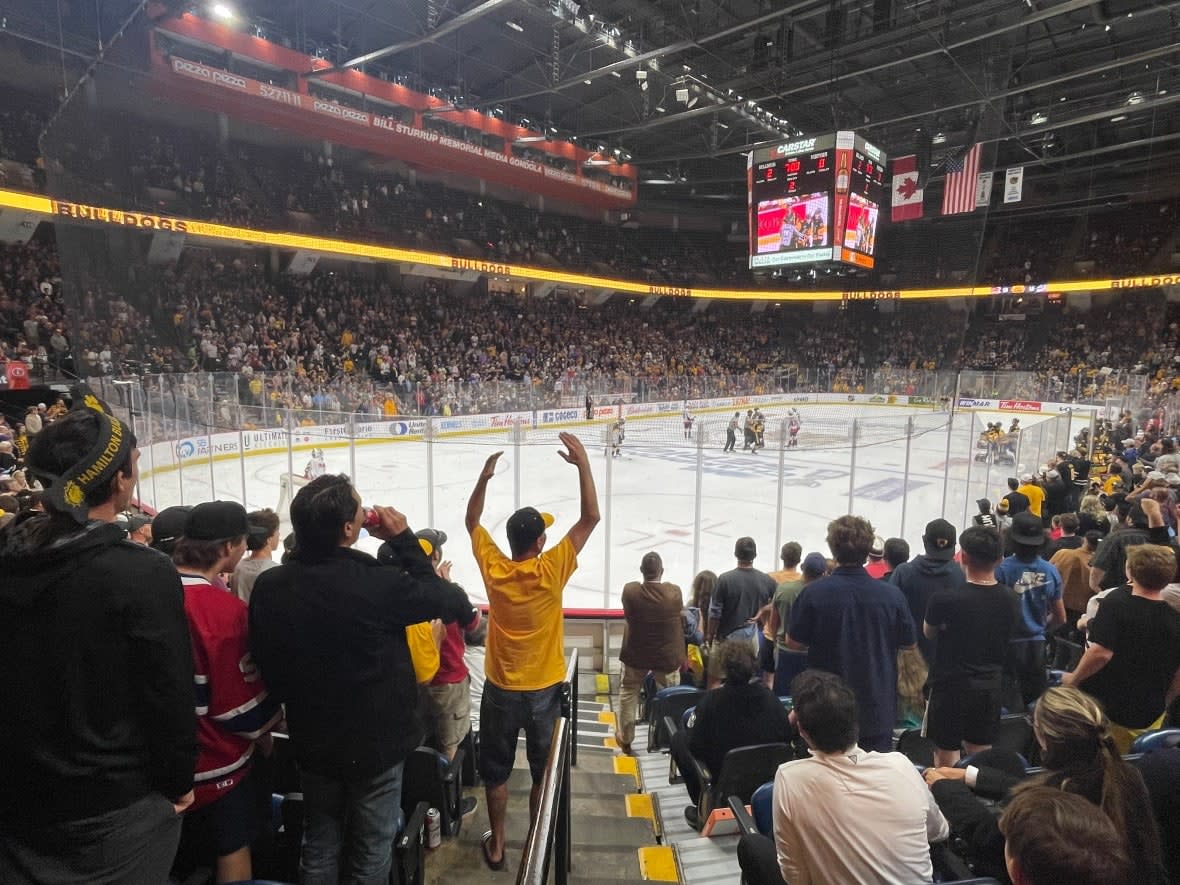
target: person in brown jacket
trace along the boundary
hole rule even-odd
[[[1073,549],[1059,549],[1049,561],[1059,570],[1063,584],[1062,590],[1064,606],[1067,614],[1066,623],[1060,633],[1067,638],[1075,639],[1077,621],[1086,610],[1088,601],[1095,594],[1090,585],[1090,563],[1102,534],[1096,531],[1086,532],[1083,546]]]
[[[661,557],[654,551],[643,556],[640,566],[643,582],[628,582],[621,593],[626,629],[620,654],[621,676],[616,740],[622,752],[630,755],[638,706],[639,691],[647,672],[652,672],[657,688],[680,684],[679,672],[686,654],[681,614],[683,603],[681,587],[662,581],[663,569]]]

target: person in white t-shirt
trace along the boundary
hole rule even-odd
[[[272,510],[265,509],[249,513],[247,518],[250,529],[247,539],[248,556],[243,557],[233,571],[229,582],[230,590],[248,604],[256,578],[264,571],[280,564],[272,558],[280,543],[280,523],[278,515]]]
[[[843,885],[872,882],[876,885],[907,885],[932,881],[933,873],[929,844],[947,839],[950,827],[912,763],[901,753],[866,751],[858,747],[857,701],[852,690],[839,676],[819,670],[806,670],[793,680],[791,721],[807,744],[812,756],[780,765],[774,782],[773,839],[760,835],[743,835],[737,853],[744,879],[750,885]]]

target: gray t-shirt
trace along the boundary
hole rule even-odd
[[[755,616],[761,607],[768,603],[777,588],[775,581],[763,572],[753,568],[738,568],[723,573],[718,580],[710,605],[709,618],[718,622],[715,638],[723,640],[732,632],[747,627],[747,622]]]
[[[263,559],[243,558],[233,572],[230,582],[230,588],[239,598],[248,604],[256,578],[263,572],[278,565],[273,559]]]

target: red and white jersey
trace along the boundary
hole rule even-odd
[[[202,576],[181,573],[194,665],[194,692],[197,721],[198,754],[194,782],[196,797],[194,808],[210,804],[241,781],[248,771],[255,740],[270,730],[282,717],[281,706],[268,693],[248,649],[247,605],[234,595],[215,586]]]

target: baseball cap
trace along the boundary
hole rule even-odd
[[[953,524],[944,519],[936,519],[927,524],[923,538],[926,555],[936,559],[945,560],[950,560],[954,558],[957,532]]]
[[[1133,446],[1136,442],[1134,438],[1129,438],[1122,440],[1122,446]]]
[[[182,535],[190,513],[193,508],[189,506],[173,506],[160,511],[152,522],[152,547],[170,554],[175,543]]]
[[[509,540],[513,547],[524,547],[536,541],[554,522],[554,518],[551,514],[539,511],[532,507],[525,507],[515,512],[507,521],[506,529]]]
[[[116,524],[129,533],[136,532],[153,521],[150,518],[142,514],[136,513],[121,513],[116,516]]]
[[[1045,534],[1043,523],[1040,518],[1030,513],[1022,513],[1014,517],[1010,531],[1010,538],[1014,543],[1026,545],[1039,545],[1044,542]]]
[[[184,527],[183,536],[192,540],[205,541],[217,541],[246,536],[251,532],[245,509],[240,503],[231,501],[214,501],[195,505],[189,515]]]
[[[1166,480],[1169,485],[1180,485],[1180,474],[1170,473],[1166,475]]]
[[[878,558],[883,557],[884,553],[884,540],[879,536],[875,536],[869,551],[869,555]]]
[[[441,549],[446,542],[448,537],[444,531],[428,528],[416,532],[416,536],[426,555],[429,556]]]
[[[1025,473],[1020,476],[1020,482],[1023,484],[1027,484],[1032,483],[1034,478],[1031,473]]]
[[[757,553],[756,543],[752,537],[741,537],[735,542],[734,555],[739,561],[751,561],[756,557]]]
[[[1146,477],[1148,481],[1156,481],[1165,480],[1166,478],[1163,472],[1157,470],[1153,470],[1148,473]]]
[[[820,552],[811,552],[804,559],[801,566],[801,571],[803,575],[811,577],[818,577],[824,575],[827,570],[827,562],[825,557]]]
[[[1000,514],[1008,514],[1010,507],[1009,500],[1001,498],[996,505],[996,512]]]

